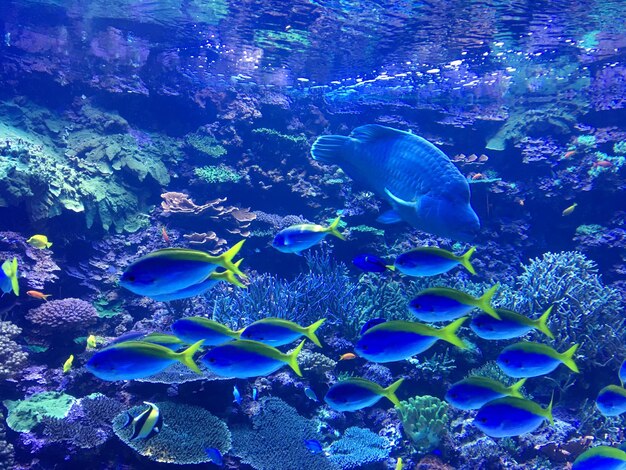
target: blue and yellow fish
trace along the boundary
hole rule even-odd
[[[496,399],[508,396],[523,398],[519,391],[527,379],[521,380],[509,387],[507,387],[495,380],[486,377],[472,376],[455,383],[451,386],[445,396],[446,401],[455,407],[464,410],[469,410],[478,409],[487,403]]]
[[[474,308],[478,308],[495,318],[499,320],[500,318],[496,311],[491,305],[491,300],[499,287],[498,283],[488,290],[481,297],[476,298],[464,292],[454,289],[441,287],[429,288],[422,291],[413,299],[410,301],[409,308],[410,312],[420,321],[431,322],[438,322],[454,320],[471,312]]]
[[[610,385],[601,389],[596,400],[596,405],[600,411],[605,416],[617,416],[626,412],[626,389],[616,385]]]
[[[626,470],[626,454],[623,450],[607,446],[598,446],[587,450],[577,457],[572,466],[572,470]]]
[[[327,227],[315,224],[299,224],[288,227],[280,231],[275,237],[273,241],[272,246],[279,251],[286,253],[294,253],[299,254],[303,251],[319,243],[329,234],[333,235],[341,240],[345,240],[345,237],[337,230],[340,222],[340,217],[338,217]]]
[[[516,338],[522,336],[535,329],[554,340],[554,336],[546,324],[553,308],[551,305],[538,319],[531,319],[525,316],[507,309],[495,309],[496,313],[500,316],[500,321],[489,315],[481,313],[475,316],[470,323],[470,327],[476,335],[484,339],[491,340],[503,340]]]
[[[148,409],[142,412],[134,418],[128,412],[127,414],[126,421],[122,427],[122,429],[132,424],[133,429],[130,438],[131,441],[141,439],[149,439],[158,433],[162,429],[163,423],[163,418],[158,407],[153,403],[145,401],[144,404],[148,405]]]
[[[520,342],[504,348],[497,360],[498,365],[508,376],[517,378],[542,376],[551,372],[557,368],[561,363],[577,374],[579,371],[573,357],[580,345],[575,345],[563,353],[558,352],[548,345],[530,342]]]
[[[303,336],[309,339],[320,348],[321,344],[316,334],[317,329],[324,323],[326,319],[319,320],[307,327],[303,327],[291,321],[277,318],[265,318],[254,322],[245,328],[241,333],[241,339],[257,341],[276,347],[288,344]]]
[[[17,258],[13,258],[13,260],[7,260],[2,263],[0,270],[0,290],[3,294],[13,292],[16,296],[19,295],[18,266],[18,262]]]
[[[405,379],[399,379],[388,387],[384,388],[377,383],[361,378],[350,378],[339,382],[331,386],[324,399],[327,404],[333,409],[337,411],[356,411],[376,404],[380,399],[384,397],[388,399],[396,406],[400,406],[400,402],[396,395],[397,390]]]
[[[243,330],[234,331],[222,324],[204,317],[186,317],[176,321],[172,324],[171,329],[174,335],[184,341],[190,344],[200,340],[204,341],[204,346],[215,346],[220,345],[228,341],[239,339]]]
[[[464,255],[459,256],[449,251],[435,247],[420,247],[402,254],[397,257],[394,264],[395,268],[400,272],[406,275],[415,277],[422,276],[432,276],[442,274],[447,272],[460,264],[464,267],[472,274],[476,274],[475,270],[470,261],[471,257],[475,251],[475,247],[470,248]]]
[[[358,268],[366,272],[377,273],[381,273],[389,270],[394,272],[395,267],[387,263],[382,259],[376,255],[366,254],[361,254],[352,259],[352,263]]]
[[[552,413],[552,399],[546,409],[541,408],[539,405],[532,401],[520,398],[512,397],[506,397],[491,401],[484,405],[477,413],[473,423],[483,432],[490,437],[512,437],[532,432],[538,428],[543,422],[547,420],[552,424],[554,424]]]

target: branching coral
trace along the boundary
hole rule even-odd
[[[127,445],[142,455],[156,462],[169,463],[181,465],[207,463],[210,459],[204,448],[213,447],[219,449],[222,454],[226,454],[231,448],[231,434],[225,423],[201,407],[171,402],[158,402],[157,404],[163,418],[163,427],[159,433],[149,439],[130,440],[133,431],[132,426],[122,427],[126,419],[126,412],[121,413],[113,421],[113,429],[116,435]],[[135,417],[147,407],[143,405],[131,408],[128,412]]]
[[[435,449],[447,431],[447,425],[449,421],[449,417],[447,413],[448,407],[447,403],[435,397],[426,395],[413,397],[406,401],[402,401],[400,406],[398,407],[404,431],[417,451],[423,453],[428,452]]]
[[[374,433],[371,430],[357,427],[350,427],[345,432],[343,436],[337,441],[332,444],[329,451],[330,455],[328,459],[340,468],[345,470],[356,469],[366,465],[385,460],[389,455],[391,450],[389,440]]]
[[[12,339],[20,334],[22,330],[12,323],[4,321],[0,323],[0,379],[11,378],[25,366],[29,355],[21,349],[21,347]]]

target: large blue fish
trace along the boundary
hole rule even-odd
[[[464,255],[458,256],[451,252],[435,247],[420,247],[401,254],[396,259],[394,265],[397,270],[406,275],[417,277],[422,276],[432,276],[445,273],[457,266],[462,265],[472,274],[476,274],[475,270],[470,262],[470,258],[475,251],[475,247],[470,248]]]
[[[304,339],[291,353],[286,354],[266,344],[248,340],[237,340],[213,348],[200,359],[212,372],[223,377],[236,378],[248,378],[268,375],[276,371],[285,365],[289,365],[297,375],[302,376],[297,358],[305,342]]]
[[[106,381],[129,380],[148,377],[162,371],[177,361],[182,363],[197,373],[202,374],[193,359],[194,353],[199,350],[202,345],[202,341],[198,341],[182,352],[175,352],[168,348],[160,345],[142,341],[129,341],[115,344],[97,352],[91,357],[84,367],[96,376]]]
[[[238,331],[234,331],[222,324],[204,317],[186,317],[176,321],[172,324],[171,329],[174,335],[184,341],[190,344],[200,340],[204,341],[204,346],[216,346],[239,338],[243,330]]]
[[[596,402],[596,404],[601,413],[606,416],[617,416],[626,412],[626,389],[616,385],[611,385],[604,387],[599,393]]]
[[[313,145],[310,153],[314,159],[323,163],[339,165],[346,174],[389,202],[394,211],[384,215],[384,221],[389,222],[403,220],[416,228],[437,235],[465,241],[473,239],[480,229],[480,222],[470,203],[470,189],[467,181],[444,153],[428,141],[414,134],[378,125],[366,125],[356,128],[348,137],[335,135],[320,136]]]
[[[324,399],[327,404],[333,409],[337,411],[356,411],[373,405],[378,402],[381,398],[385,397],[391,401],[395,406],[400,406],[400,402],[396,396],[396,392],[405,379],[400,379],[392,384],[388,387],[384,388],[378,384],[362,378],[351,378],[338,382],[331,386]]]
[[[455,333],[468,318],[459,319],[443,328],[437,329],[421,323],[396,320],[378,324],[366,330],[358,341],[355,350],[360,356],[372,362],[383,363],[404,360],[426,350],[441,339],[463,349],[467,347],[463,341]]]
[[[538,319],[531,319],[513,311],[505,309],[495,309],[496,313],[500,316],[500,321],[489,315],[482,313],[477,314],[471,321],[470,326],[477,336],[489,340],[503,340],[516,338],[522,336],[535,329],[543,333],[551,339],[555,339],[548,327],[547,322],[552,310],[551,306]]]
[[[125,269],[120,280],[120,284],[127,289],[136,294],[148,297],[160,297],[186,289],[203,282],[220,266],[241,277],[246,277],[232,261],[242,247],[243,240],[224,253],[218,256],[212,256],[202,251],[180,248],[168,248],[155,251],[137,260]]]
[[[479,308],[496,319],[501,319],[494,309],[491,305],[491,301],[495,293],[499,287],[497,283],[480,297],[476,298],[464,292],[450,288],[440,287],[428,288],[419,292],[415,298],[410,301],[409,306],[410,311],[418,320],[426,322],[438,322],[454,320],[469,313],[475,308]]]
[[[532,401],[520,398],[512,397],[505,397],[487,403],[478,411],[474,420],[474,424],[482,431],[490,437],[510,437],[517,436],[531,432],[536,429],[546,420],[554,424],[552,413],[552,400],[546,409],[541,408],[539,405]]]
[[[548,374],[554,370],[562,363],[577,374],[579,371],[573,357],[579,345],[575,345],[563,353],[558,352],[549,346],[544,344],[528,342],[520,342],[504,348],[497,360],[497,364],[505,373],[511,377],[519,378],[540,376]]]
[[[291,321],[278,318],[265,318],[256,321],[245,328],[241,333],[241,339],[257,341],[276,347],[289,344],[303,336],[307,337],[320,348],[321,344],[316,334],[317,329],[324,323],[326,319],[319,320],[307,327],[303,327]]]
[[[445,395],[445,399],[455,407],[464,410],[478,409],[487,403],[496,399],[508,396],[523,398],[519,390],[525,382],[526,378],[521,380],[509,387],[505,386],[499,382],[486,377],[472,376],[453,384]]]
[[[620,449],[606,446],[597,446],[586,451],[576,458],[572,466],[572,470],[626,470],[626,452]]]
[[[272,246],[279,251],[286,253],[292,253],[299,254],[303,251],[319,243],[330,233],[341,240],[345,240],[345,237],[337,230],[340,222],[340,217],[338,217],[327,227],[315,224],[299,224],[288,227],[280,231],[275,237],[273,241]]]
[[[0,270],[0,289],[3,293],[1,294],[13,292],[15,295],[19,295],[18,270],[18,263],[17,258],[13,258],[13,260],[7,260],[1,265]]]

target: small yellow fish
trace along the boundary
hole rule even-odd
[[[71,368],[73,363],[74,357],[74,355],[70,355],[68,359],[65,362],[63,366],[63,373],[68,373]]]
[[[402,470],[403,466],[403,461],[401,457],[399,457],[397,461],[397,463],[395,467],[395,470]]]
[[[89,335],[86,342],[87,346],[87,348],[91,349],[95,348],[97,344],[96,337],[93,335]]]
[[[563,210],[562,215],[563,216],[568,216],[572,214],[577,206],[577,203],[574,203],[574,204],[570,206]]]
[[[47,236],[38,234],[30,237],[27,241],[27,243],[28,243],[35,247],[39,249],[50,248],[52,245],[52,243],[48,241],[48,240]]]

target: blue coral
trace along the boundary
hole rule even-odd
[[[350,427],[345,432],[343,436],[337,441],[332,444],[329,450],[330,455],[329,460],[343,470],[348,470],[360,468],[365,465],[382,461],[388,458],[391,450],[389,440],[374,433],[368,429],[357,427]]]

